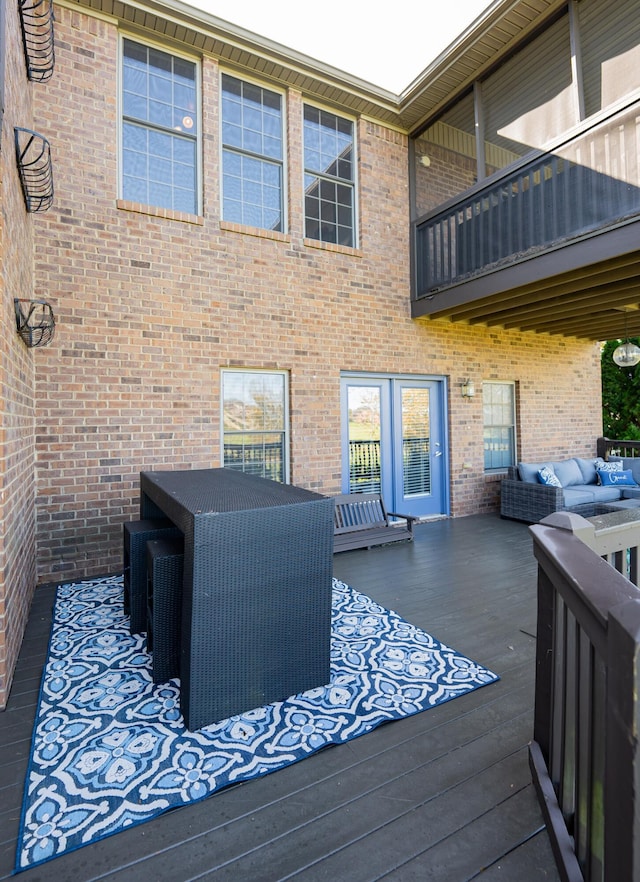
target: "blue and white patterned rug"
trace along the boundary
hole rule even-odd
[[[48,660],[44,672],[28,770],[15,870],[23,870],[149,819],[170,809],[206,798],[224,786],[267,774],[304,758],[330,744],[343,743],[389,721],[414,714],[497,680],[497,675],[461,655],[347,585],[334,579],[330,684],[229,719],[196,732],[186,731],[179,709],[179,680],[154,686],[144,637],[130,635],[122,601],[121,576],[59,586],[56,600]]]

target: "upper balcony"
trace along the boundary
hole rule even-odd
[[[574,132],[553,149],[491,177],[420,219],[414,225],[415,274],[412,315],[580,337],[596,340],[615,339],[623,333],[626,318],[628,333],[640,334],[640,100]]]

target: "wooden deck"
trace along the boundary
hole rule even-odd
[[[536,570],[527,526],[487,515],[415,525],[415,542],[335,555],[335,575],[501,675],[501,681],[426,712],[382,727],[343,746],[330,748],[272,775],[230,788],[196,805],[187,807],[19,875],[20,882],[107,880],[114,882],[205,880],[261,882],[294,879],[303,882],[372,882],[380,879],[449,882],[559,880],[528,770],[527,744],[532,736],[536,599]],[[53,590],[45,587],[37,592],[8,707],[0,716],[0,880],[12,872],[31,730],[49,629]]]

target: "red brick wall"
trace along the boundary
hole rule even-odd
[[[34,236],[31,217],[26,212],[15,161],[14,126],[33,128],[32,97],[37,86],[28,83],[18,19],[18,3],[8,3],[5,12],[5,101],[0,159],[0,286],[2,309],[0,316],[0,593],[0,707],[5,707],[36,581],[35,549],[34,396],[34,373],[38,354],[27,349],[17,334],[13,298],[33,298],[34,294],[33,255]]]
[[[59,319],[57,338],[38,361],[37,457],[38,461],[38,567],[42,581],[118,570],[122,521],[137,515],[139,470],[170,466],[220,466],[220,368],[231,366],[284,369],[290,371],[291,482],[327,493],[339,492],[341,473],[339,383],[341,370],[445,376],[450,380],[449,418],[452,514],[461,515],[495,508],[495,483],[483,474],[481,394],[471,401],[461,398],[458,384],[470,376],[477,384],[491,378],[517,381],[522,427],[520,438],[523,457],[593,453],[600,429],[598,348],[578,341],[440,323],[410,320],[408,138],[369,121],[358,121],[360,248],[321,247],[303,238],[301,139],[302,95],[287,93],[289,232],[274,235],[221,222],[219,208],[218,65],[214,58],[203,59],[203,217],[180,216],[117,202],[117,29],[110,23],[56,6],[57,75],[37,101],[37,124],[51,135],[55,155],[56,197],[54,209],[37,219],[36,279],[54,303]]]

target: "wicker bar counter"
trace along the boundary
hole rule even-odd
[[[227,469],[218,469],[140,472],[141,518],[168,517],[184,535],[184,560],[180,664],[181,708],[187,728],[193,730],[329,682],[334,499],[306,490]]]

